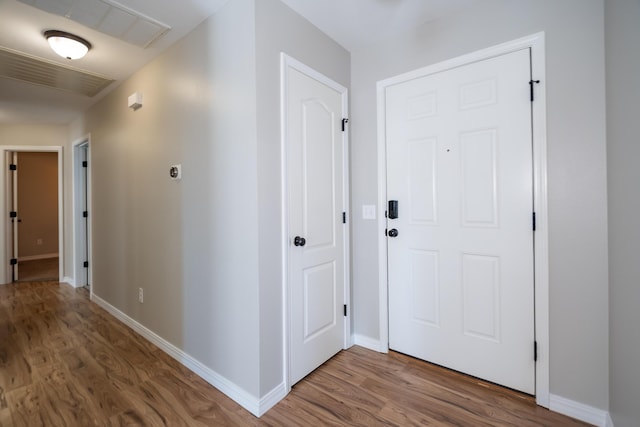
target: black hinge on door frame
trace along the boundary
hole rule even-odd
[[[89,263],[88,261],[84,261],[83,266],[84,268],[88,268],[89,267]]]
[[[343,224],[346,224],[346,212],[343,212],[342,215],[342,220]]]
[[[535,231],[536,231],[536,213],[534,212],[532,212],[532,230]]]
[[[87,161],[83,161],[82,163],[82,167],[86,167],[84,168],[88,167],[88,163]]]
[[[16,265],[18,264],[18,260],[16,258],[12,258],[11,260],[10,258],[10,265]]]
[[[350,121],[349,120],[348,118],[343,118],[342,121],[342,132],[344,132],[346,128],[346,124]]]
[[[83,217],[86,218],[88,217],[88,211],[83,211]]]
[[[534,84],[539,84],[540,82],[540,80],[533,80],[533,79],[529,81],[530,87],[530,101],[533,102],[534,100]]]
[[[344,304],[343,309],[344,317],[347,317],[348,313],[347,315],[348,311],[347,306],[348,305]]]
[[[16,171],[17,169],[17,165],[15,164],[10,164],[9,166],[9,170],[12,171]]]
[[[15,211],[11,211],[9,214],[10,218],[17,218],[17,212]]]
[[[537,362],[538,356],[537,341],[534,341],[534,362]]]

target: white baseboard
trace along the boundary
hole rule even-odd
[[[259,404],[258,412],[253,414],[259,417],[264,414],[270,409],[283,399],[287,395],[289,391],[287,390],[284,381],[271,391],[264,396],[264,397],[260,399]]]
[[[216,372],[144,326],[93,293],[90,299],[146,339],[155,345],[233,400],[257,417],[262,415],[286,396],[288,392],[282,382],[260,400],[223,376]]]
[[[550,410],[579,420],[588,423],[592,424],[598,427],[614,427],[609,412],[559,396],[551,394],[549,408]]]
[[[61,279],[60,281],[61,283],[65,283],[70,285],[75,288],[76,288],[75,282],[74,278],[73,278],[66,276]]]
[[[18,257],[18,262],[46,259],[56,258],[60,255],[57,253],[48,253],[50,254],[45,254],[26,256]]]
[[[388,347],[378,340],[372,339],[372,338],[357,334],[353,334],[353,344],[378,352],[383,353],[388,353]]]

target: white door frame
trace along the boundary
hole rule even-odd
[[[64,221],[63,186],[63,146],[0,146],[0,155],[5,158],[7,152],[56,152],[58,161],[58,225],[59,281],[62,281],[64,276]],[[0,221],[4,224],[0,228],[0,278],[4,284],[11,282],[11,269],[9,264],[8,237],[9,228],[10,224],[9,219],[7,201],[5,196],[3,204],[4,209],[0,209]],[[5,173],[0,173],[0,188],[7,190],[7,176],[9,171],[5,169]]]
[[[82,189],[82,174],[84,173],[82,163],[82,158],[79,154],[83,146],[87,146],[87,161],[90,161],[91,139],[90,134],[77,140],[72,143],[73,186],[72,197],[73,212],[72,216],[73,238],[73,258],[74,262],[73,270],[74,278],[73,282],[74,287],[79,287],[83,281],[78,278],[85,274],[83,263],[84,259],[80,259],[83,253],[80,249],[80,246],[86,244],[80,238],[83,234],[80,229],[83,225],[84,219],[80,214],[80,203],[82,199],[80,192]],[[89,261],[88,276],[89,284],[92,284],[92,261],[91,254],[92,250],[91,203],[91,169],[89,164],[89,169],[87,169],[87,198],[86,202],[89,210],[89,215],[86,220],[88,225],[86,234],[87,248],[86,260]],[[93,285],[90,288],[91,297],[93,294]]]
[[[282,230],[281,245],[283,288],[282,290],[284,346],[283,351],[283,380],[287,393],[291,388],[289,376],[290,366],[290,305],[288,272],[289,230],[288,226],[289,220],[288,214],[289,210],[288,198],[287,153],[288,142],[287,137],[287,87],[288,83],[286,69],[290,67],[334,89],[342,94],[342,108],[346,115],[348,111],[348,90],[344,87],[313,69],[284,53],[281,53],[281,98],[280,102],[281,112],[281,191],[282,211],[281,224]],[[342,134],[343,160],[343,204],[347,219],[344,230],[344,302],[349,308],[345,321],[343,349],[349,348],[352,344],[351,333],[351,314],[352,310],[350,302],[351,289],[350,278],[350,244],[349,175],[348,143],[349,139],[348,125]]]
[[[547,196],[547,186],[545,66],[545,34],[541,32],[533,35],[488,48],[380,81],[377,85],[378,159],[378,229],[379,290],[380,350],[387,353],[389,349],[388,306],[387,236],[385,236],[386,220],[385,214],[387,198],[386,140],[385,89],[389,86],[523,49],[530,48],[532,73],[533,79],[541,82],[535,85],[535,100],[532,104],[533,136],[533,203],[536,214],[536,230],[534,236],[535,247],[534,251],[535,261],[534,273],[535,277],[534,291],[535,317],[535,339],[537,343],[537,359],[535,376],[537,405],[549,408],[549,272]]]

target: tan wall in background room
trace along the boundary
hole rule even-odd
[[[45,152],[19,152],[18,157],[18,215],[20,219],[18,239],[19,249],[18,254],[19,258],[54,254],[58,254],[58,172],[57,153]],[[42,244],[37,244],[40,238]]]

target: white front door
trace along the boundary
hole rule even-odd
[[[346,140],[341,126],[346,110],[346,89],[290,58],[283,61],[284,84],[283,109],[285,126],[286,184],[288,215],[288,271],[290,368],[289,383],[294,384],[342,349],[344,345],[345,323],[343,308],[345,301],[345,227],[342,216],[345,211],[345,156]]]
[[[389,348],[441,365],[531,394],[535,392],[534,332],[533,193],[531,105],[529,96],[530,50],[524,49],[507,54],[386,87],[387,199],[397,201],[397,219],[388,218]]]

